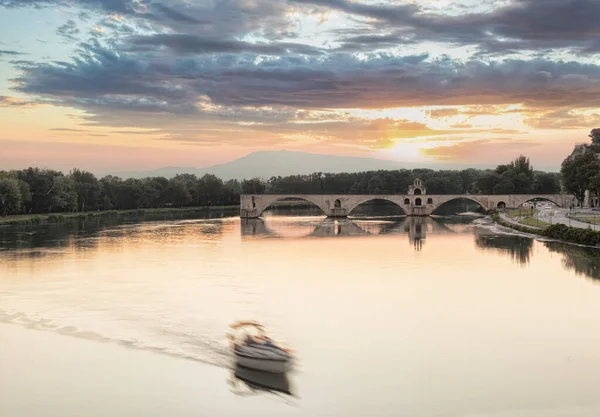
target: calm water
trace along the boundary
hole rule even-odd
[[[74,229],[1,230],[0,241],[0,320],[63,335],[207,364],[223,371],[222,387],[232,399],[237,393],[227,383],[231,361],[224,333],[232,321],[246,319],[262,321],[274,337],[295,349],[300,362],[290,377],[293,404],[245,402],[249,415],[340,416],[597,416],[600,409],[600,269],[598,251],[501,232],[486,220],[457,216],[442,219],[389,217],[335,221],[320,217],[268,216],[263,220],[241,221],[235,218],[158,222],[107,228],[87,226]]]

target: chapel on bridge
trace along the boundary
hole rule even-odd
[[[426,189],[423,184],[421,180],[418,178],[416,178],[413,183],[412,185],[409,185],[408,192],[409,195],[425,195],[426,193]]]

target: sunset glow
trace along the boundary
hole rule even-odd
[[[600,39],[597,29],[600,3],[593,0],[414,1],[286,0],[147,1],[75,0],[66,3],[56,0],[0,0],[0,166],[11,169],[35,164],[66,170],[78,165],[102,172],[166,166],[205,166],[226,162],[257,150],[298,150],[318,153],[374,157],[441,167],[445,162],[494,166],[526,151],[535,167],[557,170],[564,157],[600,123],[600,66],[597,61]]]

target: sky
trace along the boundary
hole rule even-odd
[[[575,144],[587,142],[589,132],[600,125],[600,1],[596,0],[75,0],[0,0],[0,169],[22,168],[33,165],[67,170],[76,167],[97,171],[151,169],[166,166],[207,166],[226,162],[258,150],[285,150],[386,159],[437,168],[449,163],[496,166],[525,153],[536,168],[557,170]]]

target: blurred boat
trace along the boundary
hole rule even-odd
[[[293,396],[291,389],[289,380],[286,374],[282,373],[274,373],[254,370],[237,365],[234,371],[234,376],[237,381],[241,381],[250,391],[255,393],[259,392],[276,393],[280,393]]]
[[[271,339],[267,336],[264,328],[260,323],[252,321],[242,321],[229,325],[233,332],[228,335],[231,342],[234,355],[236,357],[237,365],[246,368],[277,374],[286,372],[291,369],[293,357],[290,350],[279,346]]]

